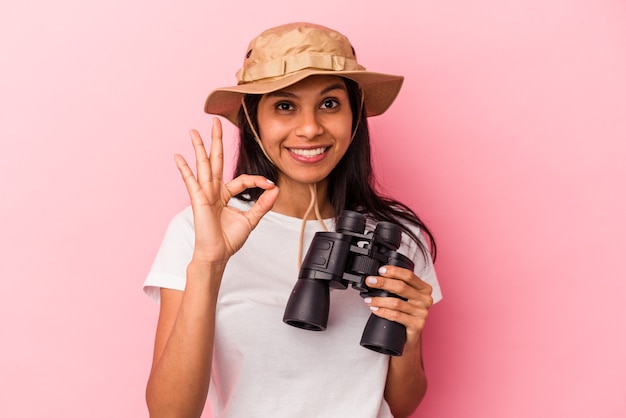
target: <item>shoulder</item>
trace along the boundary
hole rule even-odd
[[[180,226],[189,226],[193,227],[193,211],[191,205],[188,205],[173,216],[170,222],[170,227],[171,225]]]
[[[167,227],[165,235],[165,240],[168,241],[175,239],[187,238],[190,234],[193,238],[194,227],[193,222],[193,214],[192,207],[189,205],[182,209],[171,218]]]

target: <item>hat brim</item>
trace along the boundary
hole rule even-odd
[[[358,83],[363,92],[367,117],[383,114],[391,105],[397,96],[405,77],[361,70],[351,71],[335,71],[308,69],[278,79],[239,85],[231,87],[218,88],[210,93],[206,100],[204,109],[206,113],[221,115],[237,126],[238,113],[241,106],[242,96],[248,94],[265,94],[285,88],[313,75],[334,75],[351,79]]]

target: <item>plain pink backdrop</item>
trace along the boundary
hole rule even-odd
[[[336,28],[350,36],[365,67],[407,76],[403,90],[389,113],[371,120],[377,170],[385,190],[413,206],[434,229],[441,250],[437,265],[445,299],[433,308],[425,336],[425,353],[431,389],[417,416],[445,418],[626,417],[624,385],[626,378],[626,244],[626,162],[626,2],[615,0],[340,1],[294,2],[277,1],[55,1],[4,2],[0,11],[0,407],[1,417],[147,417],[144,396],[158,307],[142,294],[141,285],[170,218],[188,202],[171,155],[177,152],[192,156],[186,133],[194,127],[207,135],[211,118],[201,112],[205,95],[214,87],[231,84],[248,40],[264,28],[289,21],[308,20]],[[232,144],[235,133],[229,126],[224,137]]]

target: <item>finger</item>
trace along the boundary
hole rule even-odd
[[[432,291],[432,287],[426,282],[420,279],[413,271],[408,269],[395,266],[382,266],[379,270],[380,276],[384,278],[391,278],[401,280],[421,292],[430,294]]]
[[[407,313],[402,311],[391,309],[384,307],[371,306],[370,308],[373,314],[379,317],[387,319],[394,322],[397,322],[403,325],[407,328],[407,343],[409,343],[409,339],[413,339],[410,335],[419,335],[425,326],[427,317],[429,313],[427,309],[420,310],[415,314]]]
[[[191,169],[185,159],[180,155],[176,154],[174,157],[177,167],[182,177],[190,197],[194,195],[200,188],[200,187]]]
[[[253,230],[259,222],[262,217],[272,208],[278,196],[279,192],[279,187],[274,187],[269,189],[262,193],[253,207],[245,213],[245,214]]]
[[[377,316],[396,322],[400,323],[407,328],[407,338],[411,335],[419,335],[424,327],[428,316],[430,305],[417,306],[409,302],[397,298],[389,297],[378,297],[374,298],[368,298],[364,299],[365,303],[369,305],[371,312]]]
[[[428,284],[428,288],[423,288],[420,290],[403,280],[388,277],[378,276],[370,276],[366,278],[366,284],[369,288],[376,289],[381,289],[396,295],[407,300],[418,300],[423,297],[431,299],[432,289]]]
[[[222,126],[219,118],[213,118],[212,137],[210,157],[209,156],[210,162],[212,178],[214,180],[222,181],[223,177],[223,159]]]
[[[239,176],[231,181],[225,185],[231,195],[234,196],[248,189],[258,187],[267,190],[276,187],[274,183],[262,176],[250,175],[244,175]]]
[[[372,307],[384,308],[398,311],[415,316],[419,316],[421,311],[430,309],[433,304],[433,300],[431,296],[419,293],[414,297],[416,298],[405,300],[394,297],[386,297],[382,296],[365,298],[364,301]]]
[[[392,293],[406,299],[414,298],[421,293],[418,290],[408,285],[405,281],[387,277],[377,276],[368,276],[366,279],[366,284],[369,288],[376,289],[381,289]]]
[[[383,311],[392,311],[397,313],[386,313],[386,315],[396,315],[403,314],[415,317],[421,317],[425,318],[428,314],[428,311],[431,306],[425,299],[427,297],[421,298],[425,300],[405,301],[401,299],[393,297],[377,297],[373,298],[365,298],[364,300],[366,304],[368,304],[373,312]]]
[[[201,186],[206,184],[211,181],[210,161],[205,148],[204,143],[199,133],[195,130],[191,130],[190,135],[195,154],[196,162],[197,181]]]

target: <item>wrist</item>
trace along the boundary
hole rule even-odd
[[[422,365],[422,351],[421,336],[411,342],[410,337],[404,347],[402,355],[398,357],[392,357],[392,361],[396,359],[398,363],[404,364],[415,363],[415,365]]]
[[[226,262],[207,262],[193,257],[187,267],[187,280],[190,281],[200,280],[204,282],[215,282],[219,283],[220,281],[226,266]]]

